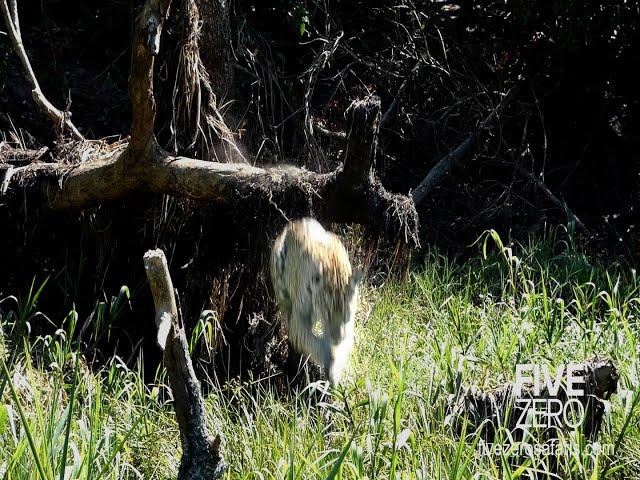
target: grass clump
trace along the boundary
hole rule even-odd
[[[550,471],[550,459],[543,456],[518,460],[506,453],[486,455],[480,446],[481,432],[468,432],[460,438],[453,434],[446,406],[462,384],[489,388],[514,380],[516,363],[540,363],[551,367],[600,355],[612,358],[621,372],[617,393],[608,403],[599,443],[610,449],[595,452],[578,432],[561,438],[570,448],[558,461],[556,472],[569,479],[636,478],[640,475],[640,406],[639,285],[634,269],[588,257],[573,246],[548,237],[525,245],[505,246],[495,232],[488,232],[475,256],[465,261],[450,260],[432,251],[412,273],[407,284],[389,284],[374,290],[365,288],[358,323],[356,345],[347,378],[341,387],[324,396],[311,385],[285,397],[274,392],[265,378],[242,384],[231,382],[209,396],[206,401],[211,430],[221,435],[229,479],[352,479],[526,478],[532,471]],[[15,300],[13,311],[3,316],[3,373],[0,377],[0,476],[7,478],[175,478],[180,455],[178,433],[162,373],[153,385],[143,383],[141,369],[114,358],[96,372],[87,368],[80,351],[86,351],[75,329],[77,314],[72,312],[57,335],[32,338],[19,322],[32,321],[36,302],[22,302],[32,310],[28,312]]]

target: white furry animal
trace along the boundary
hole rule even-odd
[[[353,271],[346,249],[338,237],[327,231],[313,218],[303,218],[289,223],[275,241],[271,257],[271,275],[276,298],[284,317],[290,342],[299,352],[309,355],[312,361],[323,366],[332,386],[340,382],[341,375],[354,343],[354,321],[358,300],[358,283],[361,273]]]

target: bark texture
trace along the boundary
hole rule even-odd
[[[182,448],[182,455],[178,475],[178,480],[210,480],[220,478],[226,470],[226,465],[219,452],[220,439],[209,435],[206,423],[206,416],[200,384],[196,376],[188,349],[188,343],[176,304],[176,299],[165,255],[162,250],[150,250],[144,256],[145,268],[153,296],[156,310],[156,324],[158,331],[158,343],[163,350],[165,362],[173,395],[177,421],[179,426]]]

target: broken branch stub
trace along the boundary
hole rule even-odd
[[[129,81],[132,106],[132,121],[131,138],[128,155],[124,158],[129,167],[134,167],[146,160],[151,160],[151,153],[153,144],[155,116],[156,111],[153,88],[154,59],[159,51],[162,28],[168,12],[171,0],[147,0],[136,19]]]
[[[220,441],[218,435],[214,438],[209,435],[200,383],[196,377],[189,351],[185,332],[179,317],[174,291],[165,256],[161,249],[147,251],[144,256],[145,268],[153,296],[156,310],[156,324],[158,328],[158,342],[163,349],[165,362],[169,378],[180,435],[182,447],[182,455],[178,475],[178,480],[208,480],[220,478],[226,470],[226,465],[219,452]]]
[[[375,174],[375,163],[381,112],[381,100],[373,95],[361,100],[354,101],[346,111],[347,123],[347,136],[343,167],[339,168],[327,183],[322,196],[326,201],[322,209],[322,216],[333,221],[358,223],[371,227],[390,239],[399,239],[407,246],[419,245],[418,229],[419,223],[415,205],[411,197],[392,193],[387,191]]]
[[[155,321],[158,332],[157,343],[163,351],[165,350],[166,342],[171,326],[178,317],[178,313],[172,280],[169,273],[166,258],[161,250],[150,250],[145,254],[144,259],[147,276],[153,296],[156,313]]]
[[[373,173],[377,144],[377,140],[380,117],[381,103],[379,97],[371,96],[361,100],[355,100],[346,111],[347,123],[347,142],[345,151],[343,171],[340,175],[340,181],[352,186],[363,186],[373,183]]]

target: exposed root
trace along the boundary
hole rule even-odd
[[[183,29],[181,42],[179,46],[178,61],[172,97],[172,113],[171,128],[173,149],[176,153],[180,151],[199,154],[202,158],[225,162],[234,159],[241,161],[245,158],[236,144],[234,135],[225,122],[207,71],[201,60],[199,45],[201,29],[200,13],[194,0],[185,0],[181,28]],[[219,145],[223,152],[218,151]]]
[[[46,157],[49,152],[49,148],[45,147],[37,149],[31,149],[16,147],[7,142],[0,142],[0,164],[6,164],[17,165],[34,163],[42,161]]]
[[[382,193],[388,200],[389,205],[385,212],[385,224],[387,231],[394,231],[403,241],[405,245],[420,248],[419,231],[419,217],[414,203],[408,196],[393,194],[385,191]]]

